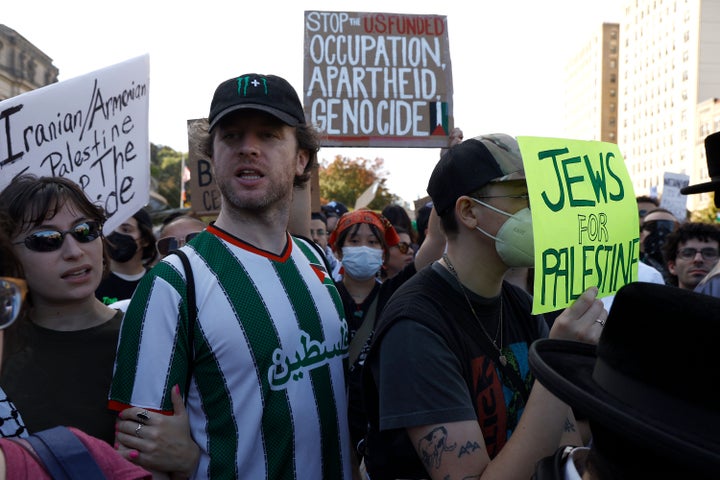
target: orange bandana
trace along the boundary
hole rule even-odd
[[[329,237],[328,242],[334,248],[335,242],[340,234],[345,230],[354,225],[364,223],[376,226],[384,236],[387,246],[390,247],[397,245],[400,241],[398,234],[390,222],[383,216],[369,209],[361,209],[346,213],[340,217],[335,229]]]

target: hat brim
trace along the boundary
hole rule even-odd
[[[680,190],[681,194],[693,194],[711,192],[715,191],[720,190],[720,180],[712,181],[694,185],[690,185],[685,187]]]
[[[661,451],[671,457],[685,459],[715,470],[720,466],[720,441],[716,431],[710,432],[708,426],[696,428],[701,434],[691,431],[695,428],[687,423],[687,417],[671,410],[653,415],[656,405],[645,405],[641,408],[625,403],[609,393],[594,381],[593,374],[596,359],[595,346],[578,342],[544,339],[533,343],[530,349],[529,362],[538,381],[556,396],[569,405],[582,411],[586,416],[607,428],[650,448]],[[710,424],[717,420],[717,412],[710,414],[706,421]],[[689,411],[694,410],[693,405],[686,405]],[[695,388],[689,384],[686,388]]]
[[[298,119],[280,110],[267,105],[252,103],[246,103],[239,105],[234,105],[223,110],[217,114],[213,121],[209,125],[209,130],[211,130],[225,117],[229,114],[239,110],[247,109],[258,110],[271,114],[291,127],[295,127],[301,123]]]

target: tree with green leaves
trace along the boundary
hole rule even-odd
[[[372,160],[361,158],[352,159],[338,155],[332,162],[321,161],[319,172],[320,197],[323,204],[333,200],[341,202],[350,208],[354,207],[356,199],[377,180],[378,186],[375,198],[367,207],[379,211],[385,206],[399,201],[399,197],[387,190],[385,174],[383,167],[384,162],[382,158]]]
[[[711,223],[718,223],[718,209],[715,205],[712,197],[710,201],[705,208],[700,209],[690,212],[690,221],[696,222]]]
[[[181,191],[181,177],[182,159],[185,154],[176,151],[169,147],[161,145],[156,145],[151,143],[151,176],[156,184],[157,192],[166,199],[171,207],[178,207]]]

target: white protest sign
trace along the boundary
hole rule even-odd
[[[687,220],[687,196],[682,194],[680,190],[689,185],[689,175],[665,172],[663,190],[661,200],[660,207],[666,209],[672,213],[678,220],[683,221]]]
[[[148,131],[149,93],[149,55],[144,55],[88,74],[44,87],[0,102],[0,190],[4,188],[19,174],[30,173],[40,176],[58,176],[67,178],[79,184],[93,202],[103,207],[108,217],[103,231],[109,232],[148,203],[150,184],[150,147]]]

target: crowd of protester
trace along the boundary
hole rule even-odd
[[[142,208],[109,233],[103,230],[106,212],[89,200],[79,186],[63,177],[18,176],[0,194],[0,353],[0,473],[12,478],[51,478],[54,474],[35,441],[65,425],[106,478],[232,478],[361,479],[560,478],[609,479],[671,474],[678,478],[719,478],[720,448],[717,431],[718,402],[687,387],[720,380],[710,355],[719,329],[720,227],[676,217],[653,197],[638,197],[639,279],[603,300],[592,286],[551,320],[532,313],[533,223],[524,168],[517,140],[501,133],[467,138],[456,128],[427,182],[430,200],[412,216],[402,205],[353,210],[333,199],[307,215],[308,232],[289,232],[295,188],[307,185],[320,148],[320,131],[307,123],[298,94],[283,77],[250,73],[248,87],[240,95],[234,78],[219,84],[211,100],[208,118],[194,124],[191,135],[212,164],[223,202],[218,215],[210,223],[189,214],[168,217],[158,228]],[[718,163],[719,132],[706,139],[707,161]],[[716,180],[684,189],[686,195],[720,189]],[[677,338],[677,322],[682,321],[684,336]]]

